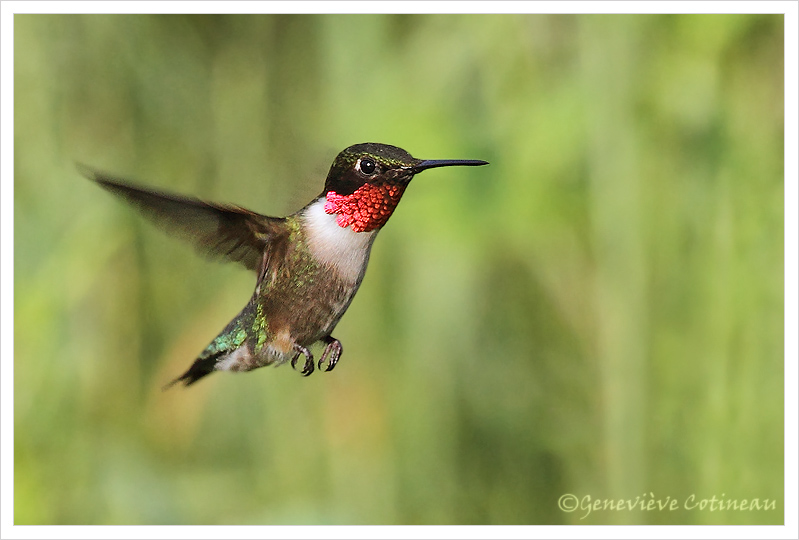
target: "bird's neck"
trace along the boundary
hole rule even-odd
[[[340,214],[328,212],[330,203],[327,197],[321,196],[301,211],[300,220],[304,235],[308,243],[308,247],[313,255],[319,262],[332,268],[343,280],[353,283],[360,283],[366,268],[372,244],[379,228],[361,232],[356,232],[353,227],[340,225],[339,218]]]

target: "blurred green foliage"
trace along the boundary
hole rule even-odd
[[[783,16],[243,16],[15,15],[15,523],[22,524],[311,524],[783,523]],[[328,166],[341,148],[366,140],[399,145],[418,157],[487,159],[491,167],[442,169],[416,178],[376,243],[363,287],[335,333],[346,350],[336,371],[304,379],[287,367],[242,375],[216,374],[189,390],[160,388],[184,369],[250,297],[255,278],[235,265],[208,262],[78,175],[75,160],[146,184],[277,215],[291,213],[320,192]],[[640,511],[562,512],[556,502],[565,492],[600,499],[642,496],[776,500],[773,511]]]

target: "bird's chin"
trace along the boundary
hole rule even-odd
[[[414,176],[415,175],[415,171],[409,168],[404,168],[402,169],[395,169],[387,172],[386,177],[387,183],[394,184],[399,184],[405,186],[409,183]]]

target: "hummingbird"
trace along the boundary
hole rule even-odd
[[[487,165],[483,160],[418,160],[402,149],[388,144],[363,143],[351,146],[339,153],[329,170],[322,193],[298,211],[285,217],[269,217],[238,206],[208,202],[192,197],[141,187],[81,165],[80,170],[88,178],[132,205],[164,231],[191,241],[200,251],[239,263],[257,275],[255,290],[246,306],[199,355],[187,371],[169,383],[166,388],[180,382],[188,386],[215,371],[241,372],[289,361],[295,370],[300,356],[305,357],[301,375],[308,376],[315,370],[315,362],[309,347],[318,342],[325,344],[317,368],[331,371],[337,364],[343,352],[342,343],[331,334],[347,309],[363,280],[375,237],[393,213],[409,183],[417,173],[437,167]]]

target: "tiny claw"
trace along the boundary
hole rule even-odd
[[[314,370],[314,363],[313,356],[308,349],[297,344],[294,345],[295,354],[292,358],[291,362],[292,368],[296,370],[296,364],[298,359],[301,354],[305,356],[306,360],[301,373],[303,376],[307,376],[311,374]]]
[[[314,369],[314,363],[312,355],[311,357],[307,358],[301,374],[306,377],[313,373]]]
[[[337,339],[330,337],[326,338],[327,345],[318,363],[319,369],[322,369],[323,364],[329,357],[329,362],[327,368],[324,370],[327,372],[331,371],[336,365],[342,353],[343,349],[342,345]]]
[[[301,353],[300,352],[296,352],[291,361],[291,365],[294,370],[298,369],[296,367],[296,365],[297,361]]]

